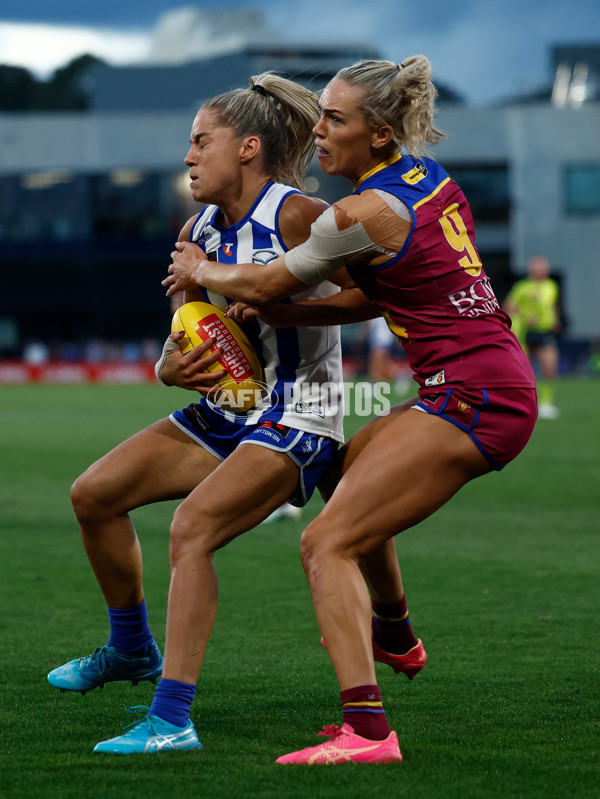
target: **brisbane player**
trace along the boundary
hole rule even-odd
[[[279,764],[401,761],[396,733],[390,730],[375,677],[370,600],[359,566],[360,559],[435,512],[472,478],[503,467],[525,447],[538,416],[534,374],[486,275],[476,246],[471,212],[463,192],[439,164],[425,155],[428,145],[436,144],[441,134],[434,126],[436,92],[428,58],[414,55],[398,65],[387,61],[363,61],[339,71],[321,94],[321,118],[314,128],[321,171],[350,179],[355,191],[336,203],[313,224],[309,240],[257,270],[241,263],[235,268],[214,264],[191,244],[180,244],[164,283],[170,293],[200,285],[258,308],[321,282],[344,264],[358,287],[377,306],[404,347],[419,388],[419,401],[369,423],[344,446],[343,476],[323,510],[304,531],[300,549],[317,619],[340,686],[343,725],[328,725],[322,734],[330,740],[278,758]]]

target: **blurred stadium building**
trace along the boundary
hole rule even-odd
[[[194,113],[206,98],[227,89],[246,85],[249,76],[270,68],[320,90],[339,68],[360,59],[378,57],[377,51],[361,45],[325,46],[280,44],[256,11],[214,12],[188,8],[171,11],[159,21],[147,62],[129,68],[93,62],[79,80],[88,107],[79,111],[0,111],[0,248],[3,289],[0,295],[0,358],[19,358],[25,351],[67,359],[150,359],[169,328],[171,312],[160,283],[166,272],[173,243],[185,220],[198,209],[190,199],[184,158]],[[533,96],[511,98],[501,105],[483,109],[468,108],[449,90],[440,92],[438,124],[448,135],[433,153],[464,189],[475,216],[478,248],[501,301],[514,280],[523,273],[529,254],[546,253],[562,289],[565,330],[562,343],[564,370],[585,371],[594,347],[600,346],[600,151],[600,44],[585,47],[555,46],[546,89]],[[306,182],[307,191],[331,202],[349,190],[345,180],[324,177],[314,164]],[[365,334],[350,329],[345,335],[348,349],[364,347]]]

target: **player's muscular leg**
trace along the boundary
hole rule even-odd
[[[376,417],[357,431],[339,451],[333,463],[328,469],[319,483],[318,487],[324,501],[327,502],[346,471],[374,436],[382,431],[400,415],[406,412],[418,401],[418,397],[413,397],[392,407],[388,415]]]
[[[209,474],[219,465],[218,461],[168,420],[164,418],[128,439],[92,465],[73,485],[71,495],[74,510],[78,520],[85,549],[108,606],[116,608],[136,606],[142,599],[142,558],[139,542],[128,511],[158,501],[185,497]]]
[[[435,417],[412,410],[397,416],[381,433],[374,436],[347,471],[325,508],[303,533],[301,548],[303,563],[311,589],[316,615],[342,689],[375,682],[370,639],[370,606],[368,592],[358,566],[359,559],[382,548],[389,538],[424,519],[446,502],[467,481],[490,470],[489,465],[467,435],[452,425]],[[357,631],[350,639],[347,634],[348,629]]]
[[[371,552],[362,556],[359,561],[359,567],[374,599],[381,603],[391,603],[399,601],[404,594],[404,589],[394,540],[389,540]],[[323,498],[326,502],[335,489],[344,474],[375,435],[381,432],[401,414],[405,413],[418,401],[418,397],[413,397],[393,407],[388,415],[375,418],[357,432],[339,452],[335,462],[326,473],[319,486]]]
[[[196,684],[207,643],[213,627],[217,608],[217,580],[214,564],[214,552],[242,533],[254,527],[290,496],[298,483],[298,469],[286,455],[252,444],[246,444],[238,447],[176,510],[171,528],[171,580],[169,593],[165,655],[163,677]]]

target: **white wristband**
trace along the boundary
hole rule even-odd
[[[171,354],[179,349],[179,345],[169,336],[164,343],[163,350],[160,358],[155,365],[155,373],[157,380],[166,385],[162,378],[162,371],[167,358]]]

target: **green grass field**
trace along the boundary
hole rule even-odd
[[[221,587],[219,615],[203,668],[192,716],[205,748],[203,752],[121,757],[94,755],[91,748],[132,720],[124,707],[151,703],[153,686],[110,684],[85,696],[58,693],[45,682],[48,670],[107,641],[106,610],[82,548],[69,500],[69,484],[92,461],[115,444],[188,399],[161,387],[4,387],[0,389],[0,495],[2,502],[0,573],[2,628],[0,788],[1,799],[184,797],[298,799],[302,797],[373,797],[423,799],[478,797],[581,799],[600,796],[600,637],[598,595],[600,555],[600,381],[563,380],[557,389],[561,420],[539,423],[527,450],[501,474],[491,474],[470,485],[433,518],[397,539],[414,629],[427,646],[429,665],[412,683],[379,664],[378,675],[390,723],[398,732],[405,763],[385,766],[275,767],[277,755],[314,742],[323,724],[340,722],[338,689],[327,655],[321,646],[297,549],[303,522],[281,522],[261,526],[216,555]],[[154,634],[162,646],[168,581],[168,527],[174,503],[139,510],[134,515],[144,550],[146,596]],[[302,514],[305,523],[322,505],[315,497]],[[348,433],[361,421],[348,418]]]

